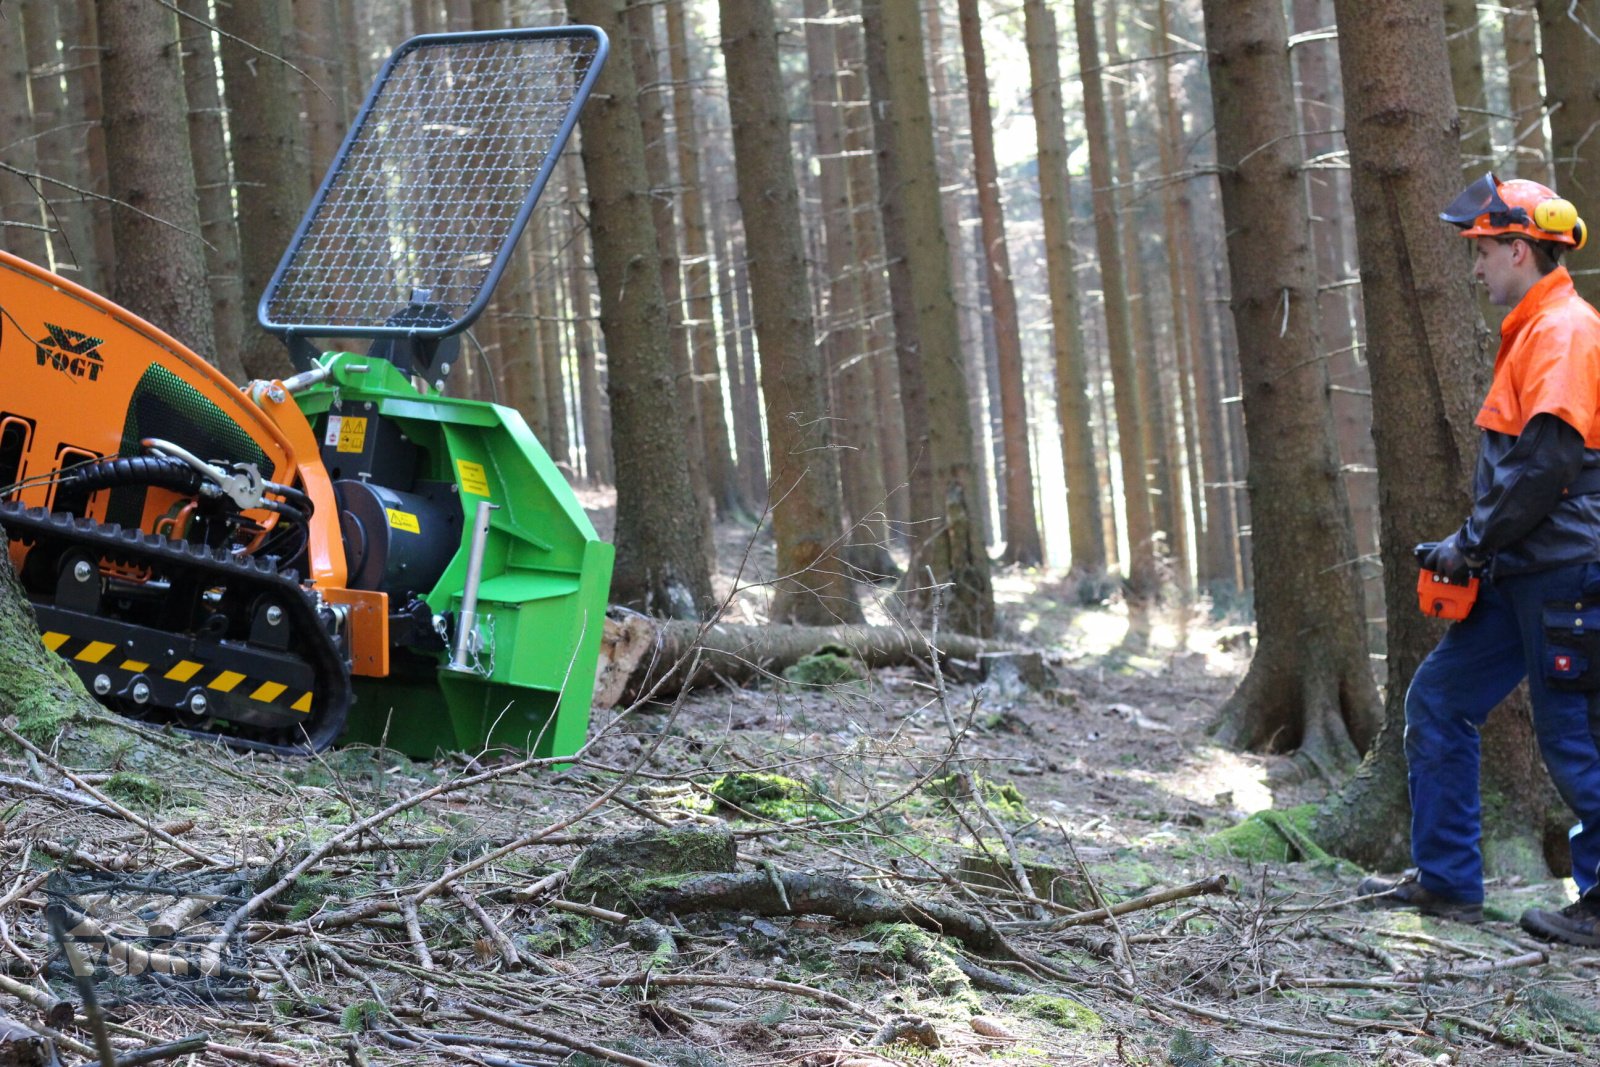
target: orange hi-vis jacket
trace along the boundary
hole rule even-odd
[[[1457,541],[1466,553],[1492,557],[1491,575],[1506,576],[1575,563],[1600,563],[1600,312],[1576,294],[1569,271],[1559,267],[1536,282],[1505,318],[1491,387],[1475,421],[1484,430],[1474,482],[1474,507]]]
[[[1492,386],[1475,421],[1479,427],[1516,437],[1536,414],[1547,413],[1557,416],[1582,434],[1586,449],[1600,449],[1600,312],[1578,296],[1566,267],[1559,267],[1536,282],[1503,321]]]

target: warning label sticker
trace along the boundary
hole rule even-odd
[[[462,491],[480,496],[487,497],[491,496],[485,469],[481,464],[464,460],[457,460],[457,467]]]
[[[420,528],[417,516],[411,513],[392,508],[385,508],[391,528],[414,534],[420,534]]]
[[[368,418],[351,416],[341,418],[336,444],[336,451],[340,453],[359,453],[363,451],[368,422]]]

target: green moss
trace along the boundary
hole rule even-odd
[[[930,794],[950,799],[971,798],[973,788],[978,790],[986,803],[999,814],[1025,819],[1029,815],[1025,796],[1015,784],[1009,782],[1001,783],[973,774],[952,774],[947,776],[932,779],[924,786]]]
[[[1278,811],[1271,809],[1255,813],[1239,824],[1207,836],[1203,845],[1237,858],[1255,862],[1292,862],[1301,861],[1334,862],[1335,858],[1311,839],[1310,832],[1316,811],[1316,805],[1308,804]]]
[[[167,791],[161,784],[146,776],[129,771],[117,771],[101,787],[103,791],[114,798],[125,802],[152,807],[161,802],[167,796]]]
[[[794,686],[817,687],[861,683],[868,676],[849,649],[835,645],[825,645],[812,654],[802,658],[782,672],[782,677]]]
[[[48,747],[66,726],[78,718],[77,713],[54,694],[42,692],[25,697],[14,710],[17,732],[32,743],[41,747]]]
[[[749,772],[736,772],[721,776],[710,783],[709,790],[716,803],[731,811],[753,814],[775,821],[789,821],[808,818],[834,818],[839,812],[819,795],[818,791],[795,779],[776,774]]]
[[[587,847],[574,865],[568,879],[568,898],[582,901],[591,900],[607,908],[625,908],[646,889],[662,887],[662,879],[677,879],[701,873],[726,873],[736,870],[736,851],[731,833],[725,829],[705,827],[681,827],[668,830],[647,830],[605,838]]]
[[[905,963],[924,973],[933,989],[941,996],[952,999],[971,1012],[979,1011],[981,1004],[970,980],[958,965],[955,951],[943,940],[911,924],[897,923],[893,924],[875,924],[865,929],[864,936],[877,939],[884,958]]]
[[[1103,1022],[1098,1014],[1086,1006],[1069,998],[1039,994],[1030,994],[1019,998],[1013,1005],[1020,1012],[1063,1029],[1080,1032],[1097,1032],[1103,1028]]]
[[[373,1028],[382,1022],[384,1011],[380,1004],[372,1000],[360,1000],[352,1003],[341,1012],[340,1023],[342,1029],[349,1032],[363,1032]]]

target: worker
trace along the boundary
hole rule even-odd
[[[1600,674],[1600,312],[1577,295],[1562,256],[1583,246],[1587,233],[1572,204],[1541,184],[1486,175],[1468,187],[1439,216],[1476,244],[1474,274],[1494,304],[1507,307],[1492,383],[1475,421],[1482,431],[1470,517],[1429,552],[1422,565],[1453,580],[1481,576],[1480,595],[1465,620],[1454,623],[1418,669],[1405,698],[1406,734],[1414,871],[1365,879],[1360,888],[1380,905],[1406,907],[1468,923],[1482,920],[1483,866],[1480,848],[1479,731],[1491,710],[1527,677],[1540,752],[1561,796],[1582,821],[1569,834],[1577,901],[1558,911],[1531,908],[1520,917],[1523,928],[1538,937],[1600,947]]]

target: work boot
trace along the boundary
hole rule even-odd
[[[1584,947],[1600,947],[1600,893],[1592,891],[1557,912],[1536,908],[1527,909],[1520,918],[1521,927],[1532,935],[1547,940],[1554,940]]]
[[[1417,869],[1409,869],[1398,875],[1373,875],[1363,880],[1358,887],[1358,894],[1373,897],[1372,905],[1386,908],[1413,908],[1422,913],[1469,924],[1480,924],[1483,920],[1482,903],[1457,900],[1440,896],[1428,890],[1419,883]]]

